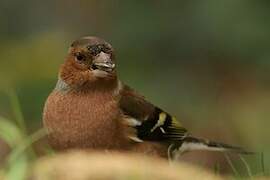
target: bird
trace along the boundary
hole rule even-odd
[[[118,78],[115,51],[112,46],[102,38],[91,36],[86,36],[75,40],[70,46],[66,58],[60,68],[58,76],[58,80],[55,87],[45,102],[43,113],[43,124],[48,133],[48,141],[52,148],[58,151],[63,151],[73,149],[89,149],[107,152],[108,151],[131,152],[171,159],[175,159],[187,152],[198,150],[202,150],[226,152],[231,152],[243,154],[247,154],[252,153],[243,148],[213,141],[207,139],[195,137],[172,115],[150,102],[142,95],[135,90],[124,83]]]

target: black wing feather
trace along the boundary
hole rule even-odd
[[[141,122],[141,124],[134,127],[137,131],[137,137],[142,140],[153,141],[162,141],[169,142],[178,141],[184,139],[187,135],[187,130],[183,127],[181,125],[176,119],[161,109],[153,105],[144,99],[144,97],[138,94],[129,87],[125,86],[122,92],[122,96],[120,100],[120,106],[124,114]]]

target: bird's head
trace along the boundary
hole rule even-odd
[[[68,84],[73,85],[78,85],[83,84],[88,82],[103,81],[115,80],[116,76],[114,51],[111,45],[101,38],[89,36],[90,37],[84,37],[77,40],[72,43],[69,49],[67,57],[65,62],[62,67],[60,71],[60,78]]]

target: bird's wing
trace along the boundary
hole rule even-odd
[[[149,141],[165,142],[170,144],[168,151],[169,158],[175,159],[173,158],[178,156],[177,155],[187,151],[198,150],[223,151],[239,153],[244,154],[249,154],[254,152],[247,151],[240,147],[233,146],[225,144],[194,137],[190,135],[184,127],[173,117],[169,114],[145,100],[145,98],[134,91],[134,90],[127,86],[123,86],[122,91],[121,89],[120,107],[125,116],[125,120],[130,126],[134,127],[136,131],[129,137],[136,142]]]
[[[166,112],[150,103],[150,102],[146,101],[144,97],[140,95],[128,86],[124,85],[120,93],[121,93],[120,103],[120,107],[125,116],[126,121],[128,121],[128,124],[136,129],[136,133],[137,137],[133,139],[139,140],[171,142],[179,141],[183,139],[187,136],[187,131],[176,119]]]

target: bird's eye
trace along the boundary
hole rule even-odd
[[[85,56],[80,53],[77,53],[75,54],[76,60],[81,61],[85,60]]]

